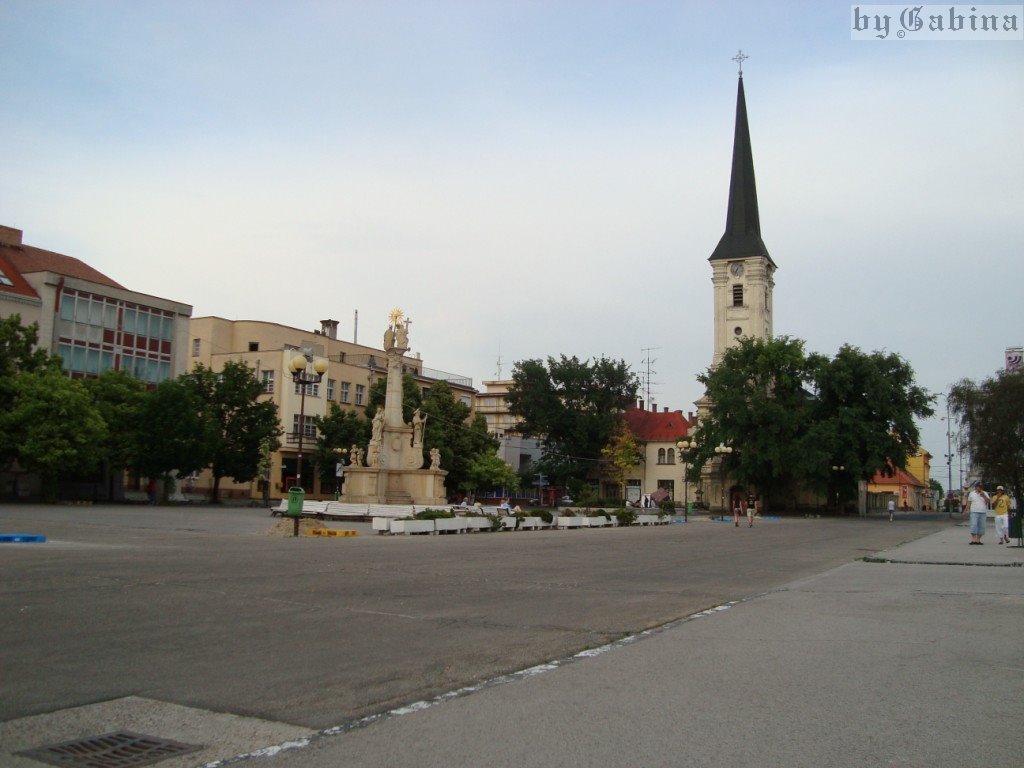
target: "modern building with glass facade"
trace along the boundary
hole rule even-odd
[[[23,244],[21,230],[0,226],[0,318],[18,314],[23,324],[37,323],[39,327],[39,346],[61,356],[65,370],[72,377],[94,376],[109,370],[120,370],[152,385],[185,372],[188,366],[188,325],[192,310],[191,305],[131,291],[79,259]]]

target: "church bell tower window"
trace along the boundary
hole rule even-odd
[[[739,307],[743,306],[743,287],[740,283],[732,286],[733,302],[733,307]]]

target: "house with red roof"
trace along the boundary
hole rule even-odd
[[[889,499],[895,499],[898,509],[919,511],[930,509],[932,505],[932,494],[929,484],[907,470],[890,467],[889,473],[882,471],[876,473],[867,486],[867,503],[869,512],[880,512],[886,510]]]
[[[627,476],[624,492],[627,500],[634,502],[646,496],[671,499],[682,503],[687,490],[690,501],[695,500],[694,488],[684,488],[684,465],[675,443],[689,435],[693,417],[686,418],[680,410],[671,411],[666,407],[659,411],[656,404],[647,409],[641,399],[637,405],[627,408],[622,416],[642,450],[643,459]]]
[[[132,291],[80,259],[26,244],[21,230],[0,225],[0,318],[18,315],[23,325],[38,324],[38,346],[60,356],[65,370],[72,377],[95,376],[107,370],[122,370],[141,380],[154,384],[185,372],[188,363],[189,323],[192,307],[180,302]]]

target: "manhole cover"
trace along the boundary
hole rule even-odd
[[[125,731],[120,731],[18,752],[15,754],[65,768],[131,768],[148,765],[175,756],[201,750],[202,746],[186,744],[146,735]]]

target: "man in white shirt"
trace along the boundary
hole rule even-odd
[[[966,517],[969,511],[970,519],[971,545],[983,545],[981,539],[985,532],[985,522],[991,499],[983,489],[981,482],[977,482],[968,495],[966,508],[963,513]]]

